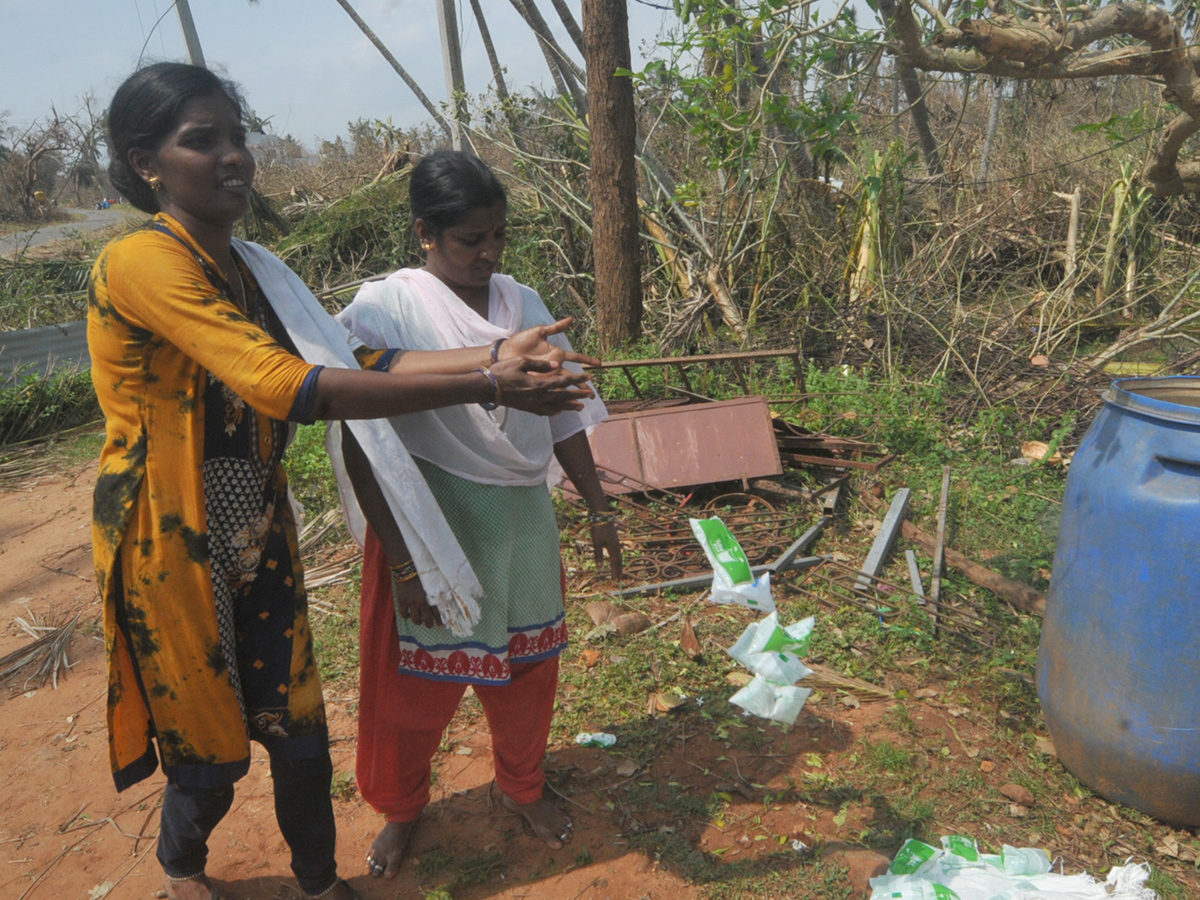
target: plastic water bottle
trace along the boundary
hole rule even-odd
[[[575,737],[575,742],[581,746],[606,748],[611,747],[616,743],[617,739],[615,735],[609,733],[599,732],[595,733],[581,732]]]

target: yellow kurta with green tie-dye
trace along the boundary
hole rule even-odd
[[[97,580],[104,604],[106,649],[109,672],[108,712],[111,766],[119,790],[155,771],[154,737],[165,768],[210,767],[229,782],[243,774],[249,762],[248,730],[221,648],[210,568],[203,473],[205,384],[210,372],[261,416],[286,419],[312,366],[289,352],[247,316],[207,276],[202,263],[215,267],[177,221],[161,213],[154,222],[110,242],[93,268],[89,298],[88,335],[94,385],[107,423],[94,499],[93,543]],[[288,509],[280,517],[294,564],[291,677],[285,693],[290,733],[324,741],[325,725],[320,682],[314,661],[294,524]],[[286,477],[278,464],[272,476],[279,498],[286,497]],[[273,429],[263,428],[259,440],[269,444]]]

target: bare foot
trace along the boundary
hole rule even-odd
[[[558,850],[571,840],[573,832],[573,824],[565,811],[543,797],[528,804],[519,804],[507,795],[502,795],[504,804],[509,810],[522,816],[534,831],[535,835],[545,842],[552,850]]]
[[[368,872],[374,878],[383,877],[390,880],[397,875],[409,842],[418,820],[407,822],[390,822],[380,832],[375,839],[367,856]]]
[[[169,900],[221,900],[206,874],[198,878],[182,881],[173,881],[168,878],[164,886],[164,891]]]

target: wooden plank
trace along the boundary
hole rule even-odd
[[[784,451],[780,453],[780,458],[788,462],[803,465],[813,465],[837,468],[848,468],[875,471],[894,458],[893,453],[874,461],[856,460],[798,454]]]

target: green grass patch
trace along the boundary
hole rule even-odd
[[[27,374],[0,387],[0,446],[47,437],[96,420],[101,415],[89,372],[64,367],[46,376]]]

